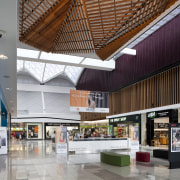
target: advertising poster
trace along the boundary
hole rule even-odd
[[[3,154],[7,154],[7,128],[5,127],[0,127],[0,155]]]
[[[129,134],[131,142],[131,149],[139,149],[139,125],[137,122],[136,124],[130,125],[129,126]]]
[[[180,152],[180,127],[173,127],[175,128],[171,128],[171,152]]]
[[[63,126],[59,126],[61,127],[57,127],[56,130],[56,152],[59,153],[67,153],[67,127]]]
[[[180,124],[178,123],[170,123],[169,126],[169,148],[168,152],[169,166],[170,169],[180,168]]]
[[[70,90],[70,111],[87,112],[94,112],[109,113],[109,93],[105,92],[88,91],[74,90]]]
[[[28,125],[28,138],[38,138],[38,135],[39,129],[38,125]]]

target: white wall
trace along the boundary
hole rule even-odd
[[[41,96],[41,92],[22,91],[17,91],[17,110],[24,111],[22,110],[27,110],[30,114],[33,113],[42,113],[43,111],[42,101]]]
[[[57,78],[56,77],[56,82],[55,85],[41,85],[36,83],[33,84],[34,79],[33,81],[29,76],[25,75],[23,78],[23,75],[18,75],[18,82],[22,82],[17,84],[17,103],[18,117],[24,118],[24,122],[26,122],[25,118],[33,118],[31,122],[38,122],[38,118],[36,117],[42,117],[46,118],[47,116],[46,122],[51,122],[52,118],[64,119],[76,120],[80,120],[80,116],[78,112],[71,112],[70,109],[70,89],[75,89],[69,81],[65,82],[65,79]],[[34,121],[35,116],[37,119],[37,121]],[[60,81],[58,83],[57,80],[58,80]],[[62,86],[62,85],[66,85],[67,86]],[[53,80],[52,80],[51,84],[52,84]]]

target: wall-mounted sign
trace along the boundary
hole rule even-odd
[[[87,112],[94,112],[109,113],[109,93],[105,92],[87,91],[74,90],[70,90],[70,111]]]
[[[152,113],[148,113],[148,118],[154,118],[158,115],[157,114],[156,112],[150,112]]]
[[[120,121],[126,121],[126,117],[122,117],[121,119],[120,117]]]
[[[159,117],[163,117],[168,116],[169,112],[159,112],[158,115]]]

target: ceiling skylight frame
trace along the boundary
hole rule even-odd
[[[46,68],[44,73],[44,78],[46,74],[47,74],[46,71],[46,69],[49,73],[49,70],[47,70],[48,66],[56,66],[56,68],[62,66],[62,68],[63,70],[58,69],[60,70],[60,71],[52,75],[45,79],[44,79],[43,77],[42,82],[45,83],[49,81],[62,74],[63,74],[65,66],[65,65],[52,64],[46,63]]]
[[[19,57],[30,58],[34,58],[38,59],[40,52],[41,51],[27,49],[17,48],[17,56]]]
[[[74,64],[78,64],[82,61],[84,57],[76,56],[67,55],[61,54],[54,54],[50,53],[42,52],[40,56],[40,60],[54,61],[59,62],[69,63]]]

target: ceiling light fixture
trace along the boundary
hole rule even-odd
[[[9,91],[13,90],[11,89],[13,88],[8,88],[7,86],[6,90]]]
[[[121,53],[130,55],[134,55],[135,57],[136,53],[136,50],[135,49],[125,48],[121,51]]]
[[[9,58],[5,55],[3,54],[0,54],[0,59],[6,60],[7,59]]]

